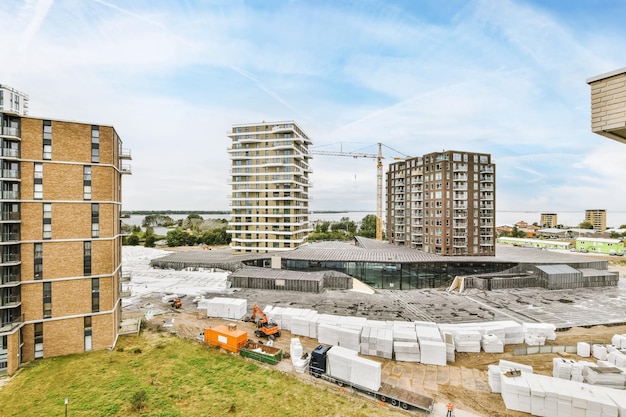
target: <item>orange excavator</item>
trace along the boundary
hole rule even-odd
[[[255,331],[255,337],[267,337],[272,340],[276,337],[280,337],[281,332],[277,324],[269,322],[266,314],[259,308],[257,304],[254,304],[252,316],[252,320],[256,323],[257,328]]]

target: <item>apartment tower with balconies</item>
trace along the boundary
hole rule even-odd
[[[304,131],[293,121],[267,122],[234,125],[228,135],[232,142],[228,151],[231,162],[230,193],[231,218],[228,232],[231,236],[231,246],[233,253],[285,251],[295,248],[307,242],[308,236],[312,230],[309,223],[310,158],[309,147],[311,141]]]
[[[443,151],[411,158],[390,164],[386,177],[387,215],[387,239],[391,243],[421,250],[425,252],[451,256],[495,256],[495,165],[491,163],[491,156],[487,154],[453,151]]]
[[[122,149],[122,143],[114,128],[110,126],[28,117],[27,112],[28,96],[18,91],[0,84],[0,146],[1,182],[0,207],[0,372],[13,374],[25,361],[111,347],[117,338],[121,313],[120,288],[122,235],[120,231],[121,191],[122,174],[130,174],[130,167],[121,164],[121,160],[130,159],[130,152]]]

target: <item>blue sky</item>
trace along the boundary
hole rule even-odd
[[[124,209],[226,210],[230,162],[226,151],[231,142],[225,134],[232,124],[265,121],[296,120],[313,140],[314,150],[376,152],[376,143],[383,142],[386,163],[404,155],[416,156],[444,149],[491,153],[497,167],[497,210],[559,211],[603,208],[609,211],[626,211],[624,145],[590,133],[590,94],[585,79],[626,66],[625,1],[566,1],[458,0],[436,1],[314,1],[2,0],[0,14],[5,58],[0,66],[0,82],[30,94],[30,116],[113,125],[132,154],[133,175],[124,177]],[[319,156],[312,159],[312,210],[376,210],[376,169],[374,160]]]

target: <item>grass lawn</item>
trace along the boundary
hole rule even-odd
[[[375,416],[406,415],[356,395],[338,394],[336,387],[331,385],[321,388],[301,382],[293,375],[285,374],[244,359],[195,342],[164,333],[143,332],[139,337],[120,337],[115,350],[91,352],[35,361],[28,365],[0,390],[0,416],[63,416],[65,411],[64,398],[69,398],[69,416],[210,416]]]

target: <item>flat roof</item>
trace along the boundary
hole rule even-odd
[[[591,77],[586,80],[587,85],[588,84],[608,78],[626,73],[626,67],[622,67],[624,68],[617,69],[606,73]]]

